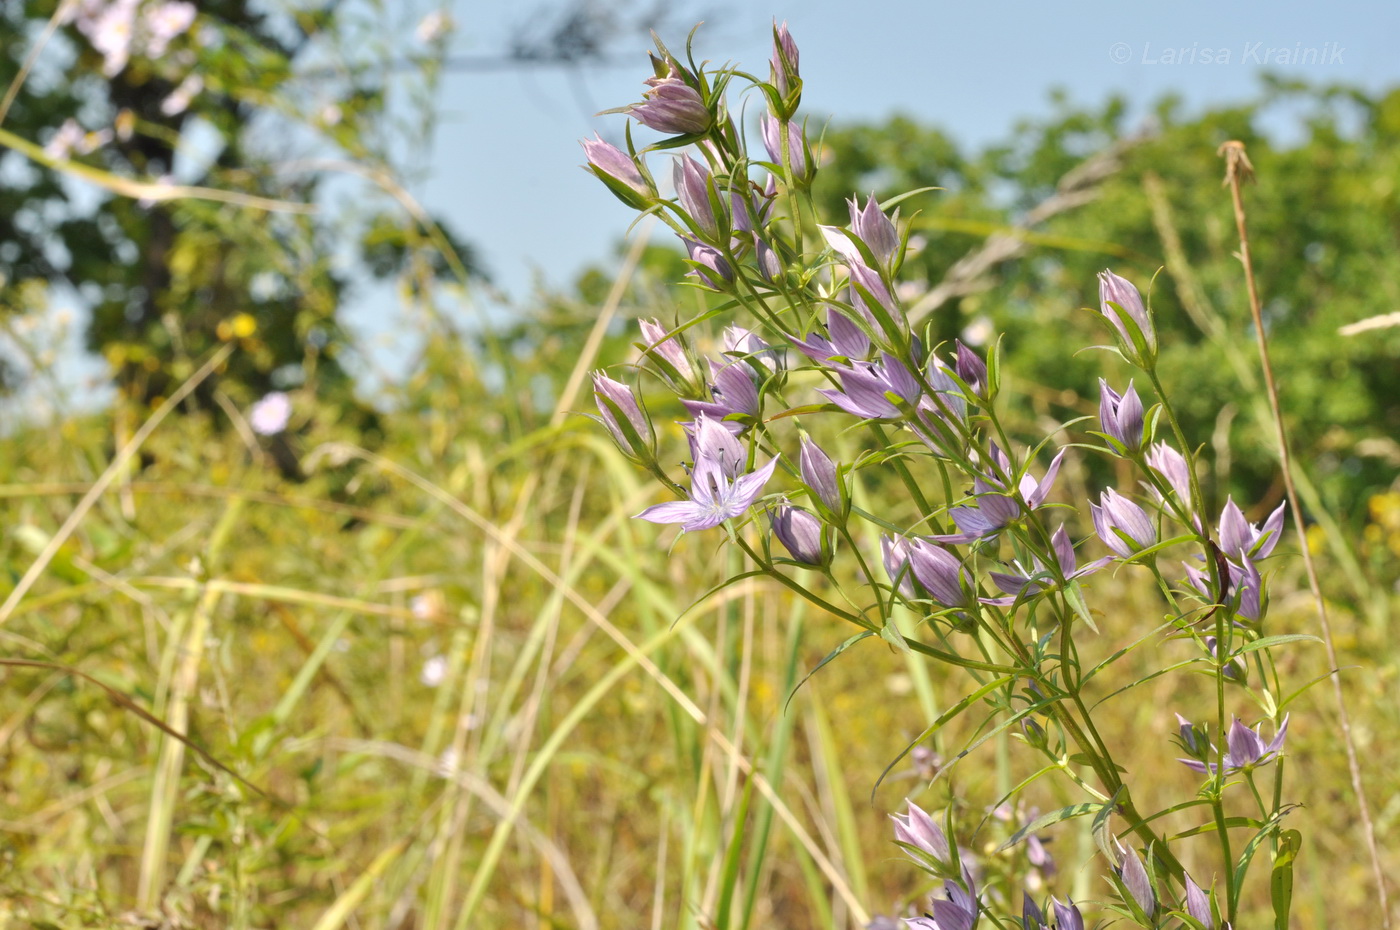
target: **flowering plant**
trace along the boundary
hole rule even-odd
[[[1199,475],[1197,445],[1184,434],[1157,368],[1158,341],[1150,307],[1134,283],[1109,270],[1099,275],[1099,309],[1112,352],[1141,373],[1124,385],[1102,380],[1098,423],[1071,422],[1028,440],[1013,436],[999,403],[1002,377],[998,346],[940,345],[904,311],[898,277],[911,233],[893,207],[919,191],[885,202],[854,196],[844,226],[822,221],[809,193],[819,160],[798,113],[802,91],[797,48],[785,25],[776,28],[768,81],[731,68],[710,72],[658,44],[645,101],[619,110],[667,136],[639,151],[628,132],[626,150],[599,139],[583,143],[590,168],[626,205],[659,217],[687,249],[690,284],[722,298],[715,308],[693,319],[641,322],[638,371],[677,395],[687,412],[688,481],[663,467],[657,431],[633,388],[600,372],[594,382],[600,418],[625,454],[652,473],[675,499],[645,508],[637,517],[692,533],[722,528],[750,563],[740,577],[764,575],[857,629],[833,654],[872,636],[967,675],[966,696],[898,755],[918,751],[954,718],[980,707],[990,712],[968,752],[995,734],[1016,734],[1040,769],[1027,780],[1058,778],[1083,800],[1043,815],[1027,815],[1006,845],[1025,844],[1040,888],[1055,872],[1044,843],[1062,821],[1089,817],[1102,860],[1103,897],[1091,907],[1056,895],[1044,904],[1012,894],[1013,882],[988,884],[975,857],[961,848],[955,807],[940,824],[913,801],[895,820],[894,839],[942,888],[922,914],[904,918],[910,928],[967,930],[985,919],[999,926],[1081,928],[1084,908],[1149,927],[1234,925],[1254,863],[1268,853],[1274,913],[1286,925],[1297,833],[1282,826],[1287,706],[1272,652],[1301,635],[1269,633],[1265,565],[1284,531],[1282,507],[1256,526],[1231,499],[1216,519]],[[1115,747],[1100,732],[1103,702],[1090,701],[1127,651],[1163,636],[1182,657],[1157,672],[1204,671],[1214,712],[1208,724],[1181,722],[1176,734],[1188,766],[1202,776],[1197,796],[1160,810],[1142,810]],[[1140,624],[1093,608],[1094,580],[1107,571],[1144,573],[1158,590],[1165,623]],[[1095,502],[1065,499],[1056,480],[1070,448],[1111,461],[1140,483],[1104,487]],[[765,100],[756,153],[727,103],[727,91],[743,80]],[[902,512],[870,512],[866,484],[898,481],[906,497]],[[1085,657],[1102,621],[1133,643],[1095,665]],[[662,196],[646,158],[691,145],[673,161],[674,198]],[[1234,715],[1251,698],[1276,731],[1270,743]],[[1179,814],[1198,818],[1190,829],[1168,835],[1161,819]],[[707,326],[727,322],[718,351],[702,352]],[[1142,682],[1113,684],[1115,696]]]

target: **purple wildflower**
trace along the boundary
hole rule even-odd
[[[1032,567],[1029,571],[1014,562],[1015,573],[989,571],[989,576],[995,585],[1009,596],[1001,598],[985,598],[982,602],[999,606],[1010,606],[1018,596],[1039,594],[1055,577],[1038,558],[1033,560]],[[1066,529],[1062,524],[1052,534],[1051,541],[1061,575],[1068,581],[1087,576],[1099,570],[1112,561],[1112,557],[1102,557],[1091,562],[1082,568],[1078,567],[1076,554]]]
[[[1156,532],[1146,512],[1136,504],[1111,489],[1106,489],[1101,496],[1101,504],[1090,504],[1092,518],[1097,534],[1110,549],[1122,558],[1127,559],[1158,542]]]
[[[899,236],[893,221],[881,209],[872,192],[864,208],[860,208],[858,197],[847,201],[851,219],[851,230],[857,239],[864,243],[882,267],[888,268],[899,246]]]
[[[783,98],[787,98],[794,87],[800,82],[799,71],[799,51],[788,29],[787,22],[779,26],[775,24],[773,49],[770,59],[771,81]]]
[[[695,373],[684,347],[678,337],[668,335],[668,330],[656,320],[642,320],[637,321],[646,344],[644,350],[653,360],[662,366],[665,374],[682,382],[694,381]]]
[[[1104,379],[1100,379],[1101,398],[1100,409],[1100,419],[1103,432],[1123,446],[1127,451],[1135,451],[1141,447],[1144,421],[1143,407],[1130,379],[1126,393],[1120,395],[1110,387]]]
[[[1157,900],[1153,886],[1142,859],[1136,850],[1124,849],[1120,843],[1118,847],[1123,859],[1117,870],[1119,877],[1127,891],[1146,915],[1150,918],[1156,910]]]
[[[698,91],[677,76],[674,68],[664,77],[652,77],[645,82],[652,88],[644,92],[645,102],[629,107],[628,112],[644,125],[668,135],[703,134],[709,130],[714,119]]]
[[[800,183],[810,179],[806,154],[806,145],[801,127],[795,123],[788,121],[786,141],[782,138],[783,130],[783,122],[766,114],[760,118],[761,134],[765,148],[771,161],[778,166],[783,167],[785,155],[790,165],[793,176]]]
[[[1080,911],[1070,898],[1063,904],[1052,896],[1052,903],[1056,918],[1056,930],[1084,930],[1084,924],[1082,915]]]
[[[1289,719],[1287,714],[1272,740],[1266,745],[1258,731],[1262,723],[1252,729],[1244,725],[1238,718],[1234,718],[1226,739],[1225,770],[1227,774],[1262,766],[1271,762],[1281,754],[1286,737]],[[1203,774],[1215,774],[1218,765],[1193,759],[1178,759],[1193,770]],[[1213,745],[1209,754],[1212,758],[1219,753]]]
[[[907,538],[881,536],[881,543],[883,564],[892,583],[896,584],[898,592],[908,598],[915,596],[912,571],[910,563],[910,542]]]
[[[921,539],[909,541],[908,554],[910,568],[915,578],[936,602],[946,607],[960,607],[966,605],[968,597],[962,586],[963,568],[961,561],[949,550]]]
[[[791,555],[794,561],[808,565],[819,566],[827,562],[823,541],[823,524],[818,518],[806,510],[785,503],[776,507],[771,516],[772,529],[774,534]]]
[[[820,447],[804,436],[801,440],[799,459],[799,470],[803,481],[821,503],[825,505],[832,513],[839,514],[842,509],[841,492],[836,464],[832,460]]]
[[[930,815],[913,802],[906,800],[907,813],[890,815],[895,824],[894,831],[896,840],[918,850],[938,863],[945,866],[952,861],[951,847],[944,831]]]
[[[847,412],[864,419],[889,419],[901,416],[900,408],[885,396],[888,392],[911,404],[918,401],[920,394],[918,383],[903,364],[887,354],[880,363],[856,362],[853,367],[838,369],[842,390],[822,389],[817,391]]]
[[[598,137],[595,132],[595,140],[581,140],[588,163],[587,169],[605,183],[613,193],[630,206],[639,209],[645,209],[657,195],[655,188],[642,174],[637,163],[630,155]]]
[[[1105,270],[1098,275],[1101,309],[1103,316],[1114,326],[1122,340],[1125,352],[1134,363],[1145,368],[1149,366],[1157,351],[1157,342],[1153,325],[1138,290],[1128,281],[1110,271]],[[1146,350],[1145,354],[1138,349],[1139,340],[1135,336],[1139,337]]]
[[[955,342],[956,348],[954,369],[960,379],[970,388],[974,395],[986,399],[988,386],[988,370],[986,364],[979,355],[959,340]]]
[[[773,346],[747,328],[735,325],[731,325],[724,330],[722,339],[725,354],[742,360],[753,370],[755,375],[762,377],[767,373],[773,373],[786,368],[784,350]]]
[[[688,155],[683,155],[673,163],[673,182],[677,196],[686,213],[707,240],[714,242],[719,240],[720,230],[710,199],[713,183],[710,171]]]
[[[1185,875],[1185,905],[1187,913],[1201,923],[1208,930],[1213,930],[1213,918],[1209,898],[1206,892],[1195,883],[1190,876]]]
[[[632,391],[627,385],[610,378],[601,371],[593,373],[593,382],[595,398],[603,423],[617,444],[626,453],[644,459],[651,457],[650,444],[652,433],[651,426]],[[623,429],[618,418],[620,412],[633,435],[629,437],[627,430]]]
[[[760,495],[776,466],[776,457],[755,472],[743,474],[744,455],[736,439],[720,424],[702,415],[697,418],[692,437],[695,463],[691,473],[692,487],[688,500],[662,503],[648,508],[636,516],[657,523],[681,523],[683,533],[711,528],[745,513]]]
[[[1286,502],[1280,504],[1261,525],[1257,528],[1248,521],[1239,507],[1234,503],[1232,498],[1227,498],[1227,503],[1223,509],[1219,525],[1220,548],[1230,557],[1246,556],[1264,558],[1271,554],[1281,534],[1284,521]]]
[[[686,399],[681,402],[693,416],[705,415],[716,421],[722,422],[725,428],[734,433],[742,432],[746,424],[730,417],[755,418],[759,415],[759,398],[754,377],[748,365],[741,362],[732,362],[723,366],[711,360],[711,392],[714,402],[698,401]]]
[[[830,306],[827,315],[827,331],[829,338],[816,333],[811,334],[804,340],[792,340],[799,350],[815,361],[824,363],[836,358],[851,360],[862,360],[869,354],[871,343],[865,332],[840,310]]]
[[[715,290],[724,290],[726,284],[732,282],[734,277],[731,267],[720,251],[709,245],[695,241],[687,237],[681,237],[687,249],[693,267],[688,274],[696,277],[705,285]]]
[[[1226,679],[1238,682],[1244,682],[1247,676],[1247,665],[1242,655],[1235,655],[1231,661],[1224,666],[1223,674]],[[1218,661],[1219,657],[1218,641],[1216,636],[1204,636],[1204,641],[1211,656]]]
[[[1192,506],[1189,467],[1184,457],[1177,451],[1165,443],[1158,442],[1152,445],[1146,456],[1146,463],[1174,492],[1182,508],[1189,514]]]
[[[944,891],[946,898],[932,900],[931,914],[921,917],[905,918],[906,925],[915,930],[972,930],[978,916],[979,908],[971,875],[964,866],[962,884],[945,880]]]

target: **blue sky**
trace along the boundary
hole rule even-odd
[[[1035,3],[1003,0],[981,3],[810,0],[799,4],[732,3],[722,9],[691,3],[688,10],[714,9],[696,44],[697,58],[730,61],[765,74],[772,16],[787,20],[801,49],[805,111],[816,119],[865,120],[901,112],[941,126],[968,148],[1006,137],[1016,120],[1044,111],[1050,87],[1063,88],[1076,103],[1097,103],[1113,92],[1127,96],[1139,114],[1164,93],[1176,92],[1193,108],[1250,97],[1265,70],[1322,82],[1354,83],[1374,90],[1400,83],[1400,3]],[[624,118],[592,113],[638,100],[647,69],[645,35],[615,43],[611,57],[632,63],[577,72],[554,69],[454,72],[441,87],[442,120],[426,181],[417,192],[474,245],[499,284],[516,298],[528,296],[536,275],[560,288],[586,263],[609,260],[632,215],[577,166],[583,161],[577,140],[598,129],[606,138],[620,139]],[[496,55],[533,11],[559,6],[456,0],[453,51],[457,55]],[[674,48],[683,45],[687,24],[665,38]]]

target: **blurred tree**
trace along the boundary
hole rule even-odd
[[[1382,440],[1400,435],[1400,330],[1377,331],[1357,339],[1338,334],[1339,326],[1400,307],[1400,89],[1372,97],[1350,88],[1320,88],[1268,79],[1258,100],[1189,117],[1172,98],[1155,107],[1155,132],[1117,157],[1120,165],[1081,203],[1025,230],[1022,249],[989,271],[980,285],[950,298],[929,318],[933,341],[1004,331],[1011,372],[1057,401],[1050,412],[1060,418],[1092,412],[1103,355],[1074,355],[1078,346],[1107,342],[1095,314],[1080,309],[1097,306],[1095,272],[1109,265],[1152,294],[1167,383],[1192,386],[1179,397],[1194,436],[1234,437],[1234,485],[1220,488],[1251,502],[1279,497],[1271,436],[1253,419],[1244,389],[1257,369],[1233,222],[1217,148],[1228,139],[1245,141],[1260,182],[1247,193],[1252,249],[1266,304],[1265,313],[1295,444],[1346,515],[1394,476],[1399,448]],[[829,216],[844,214],[841,198],[873,189],[882,199],[922,185],[945,188],[906,203],[904,213],[922,208],[914,226],[927,245],[905,265],[904,277],[936,288],[962,257],[983,247],[987,235],[1033,218],[1038,208],[1073,185],[1076,167],[1128,134],[1126,108],[1116,99],[1096,110],[1077,109],[1055,96],[1051,116],[1020,125],[1009,143],[966,156],[941,133],[897,118],[884,125],[835,127],[823,139],[829,150],[817,187]],[[905,298],[918,307],[917,288]]]

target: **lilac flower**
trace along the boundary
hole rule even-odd
[[[1288,728],[1289,715],[1285,715],[1284,719],[1272,740],[1266,745],[1258,731],[1262,723],[1252,729],[1244,725],[1238,718],[1234,718],[1226,739],[1225,770],[1227,774],[1266,765],[1281,755]],[[1178,760],[1193,770],[1203,774],[1215,774],[1218,768],[1215,763],[1183,758]],[[1213,745],[1207,756],[1212,757],[1218,756],[1218,749]]]
[[[968,597],[962,586],[963,568],[961,561],[949,550],[921,539],[914,539],[908,543],[909,565],[914,577],[936,602],[946,607],[960,607],[967,605]]]
[[[790,165],[793,176],[799,184],[810,179],[806,154],[806,148],[801,127],[791,122],[787,123],[786,141],[782,138],[783,130],[781,121],[766,114],[760,118],[760,126],[763,143],[771,161],[780,167],[785,164],[785,155]]]
[[[692,438],[695,462],[691,475],[692,488],[688,500],[667,502],[647,508],[636,517],[657,523],[681,523],[683,533],[712,528],[728,519],[737,518],[746,512],[760,495],[778,463],[776,457],[753,473],[743,474],[744,459],[741,447],[724,427],[702,415],[697,419]]]
[[[1114,326],[1122,340],[1125,352],[1134,363],[1144,368],[1149,367],[1156,354],[1157,344],[1153,325],[1139,293],[1132,283],[1106,269],[1098,275],[1102,315]],[[1139,351],[1134,335],[1140,335],[1141,342],[1146,348],[1146,354]]]
[[[622,451],[642,459],[649,458],[652,433],[651,426],[632,391],[627,385],[610,378],[601,371],[593,373],[595,399],[604,425]],[[634,436],[629,437],[617,418],[619,411],[625,419]]]
[[[1188,873],[1185,877],[1185,905],[1187,913],[1201,923],[1208,930],[1213,930],[1213,917],[1208,895],[1192,879]]]
[[[731,267],[720,251],[711,246],[698,242],[687,237],[682,237],[694,267],[687,274],[696,277],[705,285],[715,290],[724,290],[726,284],[733,281],[734,277]]]
[[[694,381],[695,373],[684,347],[676,336],[668,336],[668,330],[656,320],[638,319],[639,327],[646,344],[644,351],[656,362],[662,366],[665,374],[685,382]]]
[[[963,884],[945,880],[944,891],[946,898],[932,900],[931,914],[921,917],[905,918],[906,925],[915,930],[972,930],[977,918],[979,909],[971,876],[964,866],[963,873]]]
[[[822,449],[806,437],[802,436],[799,457],[799,470],[803,481],[815,494],[818,500],[834,514],[839,514],[842,509],[841,492],[836,465]]]
[[[1084,930],[1084,924],[1082,915],[1080,911],[1070,898],[1063,904],[1052,896],[1052,903],[1056,918],[1056,930]]]
[[[1173,491],[1182,507],[1187,513],[1191,513],[1192,499],[1191,495],[1189,467],[1184,457],[1169,445],[1160,442],[1152,445],[1146,456],[1146,463]]]
[[[889,419],[901,416],[901,410],[885,396],[888,392],[911,404],[917,403],[920,395],[918,383],[903,364],[887,354],[880,363],[858,362],[853,367],[838,369],[842,390],[822,389],[817,391],[847,412],[864,419]]]
[[[1247,665],[1242,655],[1237,655],[1223,668],[1223,674],[1225,678],[1232,681],[1241,682],[1245,681],[1247,676]],[[1204,641],[1211,656],[1219,661],[1218,641],[1216,636],[1204,636]]]
[[[764,280],[769,283],[777,282],[783,275],[783,264],[778,254],[755,232],[754,237],[755,257],[757,266]]]
[[[986,364],[974,351],[966,346],[960,340],[955,342],[956,348],[954,369],[960,379],[979,397],[986,398],[988,371]]]
[[[744,362],[761,378],[766,373],[775,373],[786,368],[784,350],[773,346],[747,328],[735,325],[731,325],[724,330],[722,339],[725,353]]]
[[[991,459],[996,468],[985,476],[977,475],[974,479],[974,491],[977,496],[977,507],[953,507],[949,513],[961,532],[957,534],[931,537],[937,541],[954,544],[964,544],[992,535],[1021,515],[1021,504],[1014,495],[1006,493],[1009,486],[1004,476],[1012,471],[1010,462],[996,445],[991,444]],[[1052,461],[1043,480],[1037,480],[1027,471],[1016,484],[1021,500],[1030,511],[1041,507],[1053,486],[1064,455],[1062,450]]]
[[[719,226],[710,199],[712,180],[709,170],[688,155],[684,155],[673,162],[673,181],[678,198],[685,211],[706,238],[711,241],[718,241],[720,234]]]
[[[1144,421],[1143,407],[1131,381],[1125,393],[1120,395],[1110,387],[1104,379],[1100,379],[1101,398],[1100,417],[1103,432],[1114,439],[1129,451],[1135,451],[1141,447]]]
[[[814,332],[804,340],[793,339],[794,344],[806,355],[815,361],[825,363],[836,357],[851,360],[862,360],[869,354],[871,343],[866,333],[841,311],[834,307],[829,307],[827,315],[827,332],[830,339]]]
[[[951,847],[944,831],[930,815],[913,802],[906,800],[907,813],[890,815],[895,824],[894,831],[896,840],[920,851],[939,864],[948,865],[952,860]]]
[[[724,427],[735,434],[742,432],[747,424],[730,418],[736,416],[755,419],[759,413],[759,399],[753,374],[747,365],[741,362],[734,362],[724,365],[711,361],[711,392],[714,402],[687,400],[681,401],[691,414],[697,416],[704,415],[723,423]]]
[[[1228,556],[1265,558],[1272,553],[1282,532],[1286,502],[1280,504],[1258,528],[1250,524],[1232,498],[1227,498],[1227,503],[1223,509],[1219,526],[1220,547]]]
[[[1016,597],[1039,594],[1055,577],[1038,558],[1034,558],[1029,571],[1015,563],[1011,566],[1017,570],[1013,573],[992,571],[988,573],[994,584],[1009,596],[997,598],[983,598],[983,603],[999,606],[1009,606],[1015,603]],[[1061,574],[1067,582],[1095,573],[1112,561],[1112,557],[1102,557],[1078,568],[1076,552],[1065,528],[1062,524],[1052,533],[1051,542]]]
[[[257,435],[270,436],[280,433],[287,427],[292,411],[291,400],[285,392],[275,391],[267,394],[253,405],[248,416],[249,426]]]
[[[897,585],[898,592],[909,599],[915,596],[912,571],[910,564],[910,542],[907,538],[881,536],[882,562],[891,581]]]
[[[877,323],[877,318],[866,301],[866,295],[875,300],[893,322],[903,317],[896,301],[879,273],[858,259],[847,263],[851,284],[850,294],[852,305],[873,325]]]
[[[1157,542],[1156,532],[1146,512],[1140,507],[1112,489],[1106,489],[1101,496],[1101,504],[1090,504],[1092,518],[1097,534],[1111,550],[1124,559],[1131,558],[1134,554],[1152,546]]]
[[[652,183],[645,178],[632,157],[618,148],[604,141],[595,133],[595,140],[581,140],[588,163],[587,169],[605,183],[613,193],[629,205],[637,209],[645,209],[658,195]]]
[[[860,208],[858,197],[847,201],[851,219],[851,230],[859,240],[863,242],[882,266],[888,268],[899,246],[899,236],[893,221],[881,209],[872,192],[864,208]]]
[[[677,76],[674,67],[666,77],[651,77],[645,82],[652,88],[644,93],[645,102],[631,106],[627,112],[644,125],[668,135],[703,134],[711,128],[713,118],[698,91]]]
[[[1145,914],[1150,918],[1156,910],[1157,900],[1155,892],[1144,864],[1137,851],[1125,849],[1118,843],[1118,848],[1123,860],[1117,870],[1123,885]]]
[[[775,25],[773,50],[770,58],[771,80],[783,98],[788,97],[799,78],[799,51],[788,29],[786,21],[780,26]]]
[[[776,507],[771,516],[772,529],[774,534],[791,555],[794,561],[808,565],[819,566],[827,562],[823,542],[823,524],[816,516],[801,508],[791,506],[785,502]]]
[[[1040,908],[1033,900],[1028,893],[1023,892],[1023,910],[1020,923],[1023,930],[1049,930],[1046,916]]]

